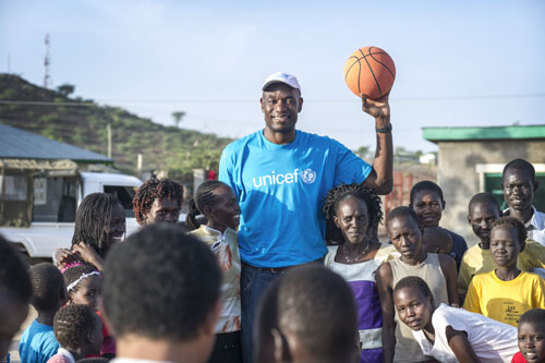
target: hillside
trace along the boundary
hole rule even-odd
[[[170,176],[187,181],[191,180],[193,168],[212,168],[217,170],[222,148],[232,140],[200,132],[159,125],[146,118],[142,118],[121,108],[97,105],[93,100],[84,100],[78,97],[72,98],[59,92],[34,85],[15,75],[9,74],[0,74],[0,123],[20,128],[60,141],[107,155],[107,125],[111,124],[113,145],[112,156],[118,169],[131,173],[135,173],[138,152],[143,154],[143,170],[167,170]]]

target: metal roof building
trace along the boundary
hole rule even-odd
[[[49,139],[40,135],[5,125],[0,123],[0,158],[7,159],[28,159],[51,160],[64,160],[68,159],[76,162],[87,163],[103,163],[112,164],[114,161],[106,156],[64,143]]]

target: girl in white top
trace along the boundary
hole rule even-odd
[[[441,363],[462,362],[466,363],[479,362],[511,362],[512,357],[518,350],[517,329],[511,326],[463,309],[450,307],[442,303],[435,309],[431,291],[425,282],[419,277],[410,276],[399,280],[394,289],[394,302],[401,321],[412,329],[414,337],[421,347],[424,354],[431,356]]]

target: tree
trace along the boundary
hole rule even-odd
[[[172,114],[171,114],[174,120],[175,126],[178,127],[181,121],[186,114],[186,112],[182,111],[174,111],[176,112],[172,112]]]
[[[57,87],[57,92],[64,96],[64,97],[68,97],[70,94],[74,93],[75,89],[75,85],[71,85],[71,84],[66,83]]]

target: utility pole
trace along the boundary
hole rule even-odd
[[[50,36],[48,32],[45,37],[45,44],[46,50],[44,60],[44,66],[45,70],[44,79],[44,85],[43,83],[44,88],[48,88],[51,86],[50,67]]]
[[[108,124],[107,127],[107,137],[108,141],[107,150],[107,154],[108,158],[112,158],[112,135],[111,124]]]

